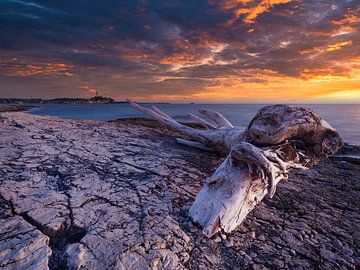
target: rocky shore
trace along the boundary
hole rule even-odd
[[[156,122],[141,120],[127,120],[108,122],[63,120],[53,117],[37,116],[19,112],[1,113],[0,125],[0,269],[219,269],[360,269],[360,163],[357,157],[360,152],[358,147],[348,146],[338,155],[320,163],[312,169],[291,175],[288,181],[280,183],[273,199],[266,198],[235,232],[222,239],[218,235],[208,240],[202,233],[200,227],[192,223],[188,216],[188,210],[205,180],[223,160],[214,154],[178,145],[173,138],[174,132],[164,128],[160,131]]]
[[[17,105],[4,105],[0,104],[0,113],[3,112],[10,112],[21,111],[25,111],[30,109],[33,108],[29,106]]]

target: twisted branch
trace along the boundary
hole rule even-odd
[[[177,130],[177,131],[195,141],[178,138],[176,142],[206,151],[213,150],[221,153],[228,152],[227,157],[211,176],[207,178],[203,187],[194,202],[189,211],[190,216],[203,227],[204,234],[209,238],[218,232],[228,233],[232,231],[244,220],[247,215],[267,194],[271,197],[275,195],[277,185],[282,179],[286,179],[291,171],[298,169],[306,169],[341,148],[343,143],[338,133],[324,120],[320,118],[310,110],[299,107],[292,107],[285,105],[267,106],[259,110],[246,129],[235,127],[223,116],[216,111],[203,109],[199,111],[214,121],[218,125],[216,126],[193,114],[188,114],[192,119],[204,126],[206,130],[193,129],[177,122],[154,106],[150,110],[130,101],[130,105],[139,111],[143,112],[162,123]]]

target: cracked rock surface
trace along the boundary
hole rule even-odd
[[[200,227],[192,223],[188,215],[188,210],[204,182],[222,160],[220,156],[178,145],[172,136],[175,132],[163,128],[151,121],[135,120],[108,122],[66,120],[16,112],[1,114],[0,122],[0,269],[271,269],[354,269],[359,266],[360,234],[360,166],[358,161],[347,156],[332,158],[307,171],[299,172],[291,176],[288,182],[280,183],[273,199],[266,199],[251,213],[243,224],[231,235],[208,239],[203,236]]]

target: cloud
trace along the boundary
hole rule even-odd
[[[40,76],[38,75],[45,76],[74,76],[71,70],[73,66],[68,64],[51,62],[41,63],[33,62],[29,60],[25,59],[12,58],[4,59],[0,58],[0,68],[1,66],[0,75],[7,77],[19,77]]]
[[[226,23],[228,24],[237,20],[238,19],[242,19],[243,22],[247,24],[254,23],[257,17],[262,14],[266,12],[271,10],[274,6],[282,4],[286,4],[291,2],[294,0],[263,0],[259,1],[241,0],[225,0],[223,1],[210,1],[214,4],[217,4],[220,9],[227,12],[232,11],[235,17],[231,20]]]
[[[6,88],[0,88],[0,94],[7,93],[20,96],[25,93],[19,90],[26,86],[33,96],[92,95],[95,88],[115,98],[122,99],[128,96],[144,99],[171,99],[186,100],[190,97],[197,100],[206,100],[210,98],[229,99],[233,97],[245,100],[247,92],[251,96],[254,91],[265,99],[273,97],[275,90],[287,97],[285,87],[293,87],[288,82],[294,83],[298,92],[293,94],[294,99],[308,98],[307,91],[300,89],[298,85],[311,88],[319,83],[314,81],[341,81],[347,92],[349,84],[356,89],[360,68],[358,62],[360,47],[360,5],[358,1],[274,0],[242,0],[158,1],[154,0],[134,1],[83,1],[7,0],[0,2],[0,40],[1,64],[0,80],[6,83]],[[321,87],[332,90],[328,84],[321,83]],[[282,95],[274,95],[280,99]],[[332,96],[324,90],[327,96]]]

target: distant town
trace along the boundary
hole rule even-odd
[[[59,98],[51,99],[29,98],[0,98],[0,104],[107,104],[116,102],[112,98],[108,97],[98,96],[93,96],[95,97],[87,98]]]

